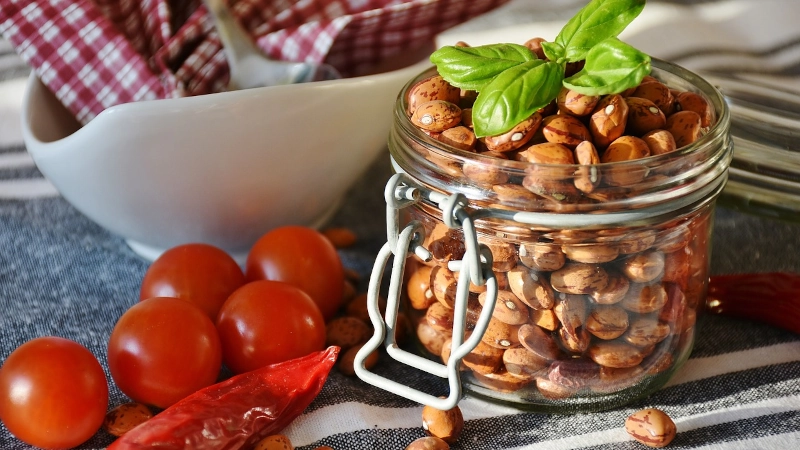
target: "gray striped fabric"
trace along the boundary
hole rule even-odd
[[[643,449],[622,430],[625,417],[637,409],[654,406],[668,412],[676,421],[679,433],[669,449],[800,449],[800,336],[779,329],[741,320],[707,316],[701,319],[698,340],[691,358],[668,385],[646,399],[611,411],[564,416],[526,412],[468,397],[460,404],[466,420],[464,433],[453,449]],[[87,346],[105,366],[107,340],[117,317],[138,299],[138,287],[147,266],[120,238],[105,231],[71,207],[39,172],[24,149],[19,129],[19,108],[27,69],[7,44],[0,39],[0,358],[4,359],[15,347],[36,336],[55,335],[71,338]],[[285,431],[299,449],[310,450],[324,444],[338,450],[401,449],[423,434],[419,405],[333,372],[322,392],[308,410]],[[773,221],[718,207],[714,233],[712,268],[713,273],[800,271],[800,227],[796,224]],[[383,154],[353,190],[329,225],[350,227],[361,237],[358,245],[340,252],[345,265],[363,275],[362,289],[366,289],[366,277],[385,238],[382,188],[390,173],[387,157]],[[446,392],[446,384],[388,360],[386,354],[376,369],[381,374],[427,387],[430,392]],[[782,58],[778,72],[797,75],[800,64],[800,32],[796,38],[770,47],[765,59]],[[29,449],[0,427],[0,449]],[[101,432],[80,448],[103,449],[113,439]],[[125,396],[111,383],[111,407],[126,401]],[[686,59],[699,58],[704,51],[684,54]],[[512,11],[533,2],[512,2]],[[752,52],[742,53],[749,62],[758,56]],[[687,0],[669,3],[688,4]]]

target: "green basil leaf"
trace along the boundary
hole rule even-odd
[[[651,72],[651,58],[646,54],[623,42],[616,38],[609,38],[593,47],[587,54],[584,68],[579,72],[563,81],[564,86],[581,94],[594,96],[618,93],[638,85],[645,76]]]
[[[562,29],[554,41],[566,48],[565,54],[567,62],[573,62],[583,60],[588,51],[597,44],[609,38],[618,36],[641,12],[644,8],[646,0],[592,0],[577,13]]]
[[[480,92],[473,106],[473,123],[476,136],[481,137],[497,135],[508,131],[520,122],[551,102],[558,94],[564,74],[563,69],[559,64],[552,62],[535,59],[506,70],[499,75]]]
[[[433,52],[430,58],[431,62],[436,65],[440,75],[451,84],[462,89],[475,90],[480,90],[500,73],[519,64],[536,59],[536,55],[527,47],[517,44],[492,44],[475,47],[463,47],[449,46],[443,47]]]
[[[551,61],[559,63],[562,61],[565,56],[565,48],[560,44],[553,42],[542,42],[541,45],[546,57]]]

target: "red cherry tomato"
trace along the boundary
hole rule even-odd
[[[10,432],[21,440],[31,445],[43,448],[68,448],[77,446],[91,438],[99,429],[103,422],[108,406],[108,384],[101,365],[90,351],[76,342],[61,337],[41,337],[29,341],[20,346],[9,355],[0,369],[0,418]]]
[[[195,304],[205,311],[214,322],[220,307],[231,293],[245,283],[244,274],[234,259],[221,249],[207,244],[194,243],[177,246],[166,251],[151,264],[144,276],[140,292],[140,300],[156,297],[175,297],[187,300]]]
[[[326,320],[332,318],[342,304],[344,280],[344,273],[341,261],[336,250],[329,240],[316,230],[299,226],[286,226],[270,230],[255,243],[248,255],[245,272],[248,281],[263,279],[287,282],[298,287],[309,295],[319,307]]]
[[[200,308],[182,299],[162,297],[156,297],[137,303],[120,317],[111,334],[108,345],[108,362],[111,375],[120,390],[134,400],[161,408],[165,408],[200,389],[216,382],[221,366],[221,346],[214,324]]]
[[[217,322],[217,327],[222,345],[223,359],[227,367],[235,373],[247,372],[268,365],[307,355],[312,352],[322,350],[325,344],[326,332],[324,319],[319,309],[310,297],[297,287],[281,282],[261,280],[246,284],[232,294],[222,307]]]

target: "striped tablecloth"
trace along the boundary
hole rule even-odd
[[[746,321],[708,316],[701,319],[698,341],[691,358],[668,385],[645,400],[606,412],[565,416],[524,412],[467,397],[460,404],[466,420],[464,433],[453,449],[629,449],[644,448],[626,435],[622,424],[629,413],[645,407],[658,407],[674,417],[679,432],[669,449],[800,449],[800,335]],[[68,204],[36,168],[23,146],[19,126],[19,112],[27,70],[7,43],[0,41],[0,361],[25,340],[46,334],[69,337],[85,345],[105,364],[107,340],[117,317],[138,299],[138,287],[148,264],[133,253],[120,238],[94,224]],[[419,405],[384,392],[334,371],[319,397],[308,410],[285,431],[299,449],[310,450],[325,444],[337,450],[401,449],[423,433]],[[716,219],[712,263],[713,273],[800,271],[800,225],[759,218],[718,207]],[[351,227],[361,238],[355,247],[340,251],[345,264],[366,277],[385,237],[382,188],[389,175],[388,155],[382,155],[342,206],[330,225]],[[800,31],[790,38],[776,31],[783,40],[764,50],[761,67],[800,79]],[[413,379],[419,375],[384,358],[376,371]],[[519,0],[502,12],[522,20],[535,2]],[[0,448],[12,450],[29,448],[0,428]],[[101,432],[80,448],[104,448],[112,438]],[[700,2],[705,11],[742,1]],[[111,407],[127,400],[112,383]],[[757,68],[754,52],[739,52]],[[541,9],[558,2],[551,0],[536,3]],[[752,0],[761,7],[770,2]],[[696,50],[686,58],[696,58]]]

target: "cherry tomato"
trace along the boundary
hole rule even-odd
[[[245,283],[244,274],[234,259],[221,249],[207,244],[194,243],[177,246],[166,251],[151,264],[144,276],[140,292],[140,301],[153,297],[175,297],[187,300],[197,305],[207,313],[211,320],[215,320],[220,307],[231,293]]]
[[[103,369],[93,354],[79,343],[61,337],[40,337],[29,341],[20,346],[9,355],[0,369],[0,418],[11,433],[21,440],[31,445],[43,448],[68,448],[77,446],[91,438],[99,429],[103,422],[108,405],[108,385]]]
[[[250,250],[246,263],[246,278],[250,281],[262,279],[281,281],[297,286],[309,295],[319,307],[326,320],[333,317],[343,302],[344,273],[341,261],[336,250],[329,240],[316,230],[300,226],[286,226],[271,230],[259,239]]]
[[[326,335],[325,322],[320,310],[309,296],[297,287],[281,282],[261,280],[246,284],[232,294],[222,307],[217,322],[217,327],[222,345],[223,359],[227,367],[235,373],[243,373],[271,364],[303,356],[324,349]]]
[[[111,334],[108,345],[108,362],[111,375],[120,390],[133,400],[161,408],[165,408],[192,393],[215,382],[221,368],[221,346],[214,324],[200,308],[179,298],[155,297],[140,302],[133,306],[120,317]]]

